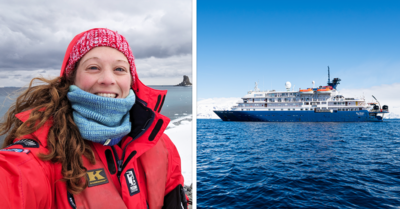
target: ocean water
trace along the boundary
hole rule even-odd
[[[218,119],[197,119],[197,200],[198,208],[375,208],[400,208],[400,120],[385,120],[385,122],[341,123],[307,123],[225,122]]]
[[[163,86],[149,86],[155,89],[164,90],[168,90],[161,113],[162,114],[168,117],[172,120],[192,114],[192,87],[185,87],[179,86],[165,85]],[[6,113],[16,97],[15,92],[16,88],[11,90],[4,90],[4,88],[0,88],[0,116],[2,119],[5,113]],[[5,136],[0,136],[0,147],[2,144]]]
[[[162,90],[168,90],[161,113],[162,114],[170,118],[171,120],[186,116],[192,114],[192,87],[190,86],[184,87],[186,86],[177,86],[166,85],[162,86],[149,86],[155,89]]]

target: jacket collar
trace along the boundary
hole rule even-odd
[[[136,97],[140,99],[143,104],[147,107],[151,109],[155,112],[160,112],[162,108],[167,92],[167,90],[157,90],[149,87],[145,85],[141,82],[136,73],[135,78],[135,82],[132,86],[133,91],[134,90]]]
[[[14,140],[14,142],[18,141],[21,139],[28,138],[33,139],[39,142],[43,147],[47,147],[47,138],[49,130],[53,124],[53,121],[51,117],[50,119],[43,124],[43,126],[42,126],[32,133]],[[16,114],[15,116],[20,120],[23,122],[25,122],[29,119],[30,115],[33,110],[34,109],[32,109]]]

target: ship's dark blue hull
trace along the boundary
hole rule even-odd
[[[224,121],[252,121],[275,122],[378,122],[382,121],[382,117],[375,114],[371,114],[371,116],[367,110],[362,110],[358,111],[345,111],[327,112],[301,111],[213,111]]]

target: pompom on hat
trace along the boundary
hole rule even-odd
[[[71,75],[71,73],[75,68],[76,63],[88,52],[95,47],[104,46],[110,47],[116,49],[121,52],[126,56],[128,61],[130,65],[130,70],[133,80],[132,84],[134,86],[137,75],[136,71],[136,67],[134,61],[134,57],[127,41],[123,36],[111,30],[104,28],[94,28],[76,35],[69,45],[67,49],[61,69],[60,76],[62,77],[66,76],[67,77]]]

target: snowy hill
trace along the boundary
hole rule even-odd
[[[197,118],[200,119],[219,119],[219,117],[212,111],[215,110],[230,110],[232,106],[234,106],[237,102],[241,100],[240,98],[209,98],[211,99],[206,99],[198,101],[197,104]]]

